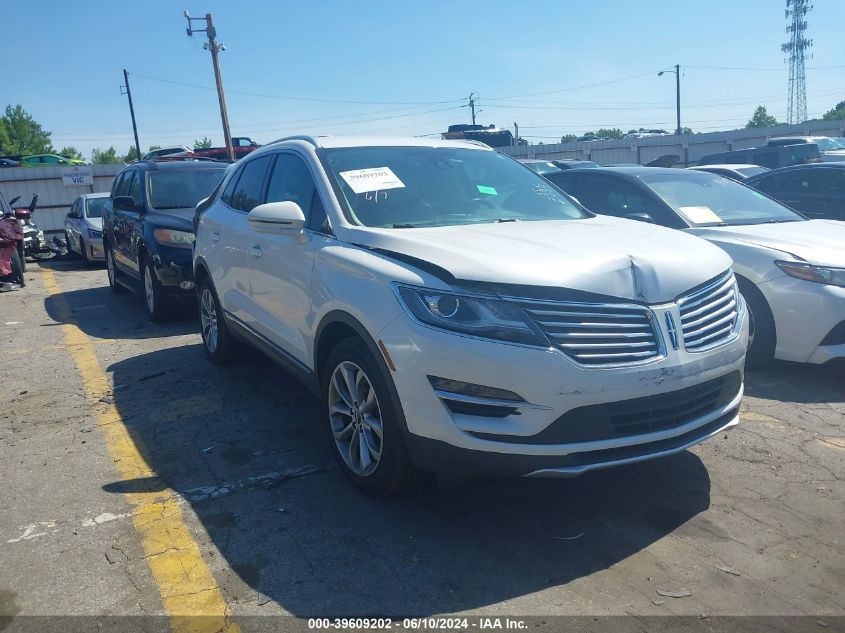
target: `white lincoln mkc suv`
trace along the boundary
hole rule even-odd
[[[479,143],[420,139],[295,136],[270,143],[229,167],[217,189],[196,207],[194,261],[205,353],[216,364],[229,361],[244,342],[265,352],[299,377],[322,399],[325,427],[343,472],[359,487],[377,496],[401,491],[424,473],[464,471],[538,477],[564,477],[680,452],[737,424],[748,332],[745,304],[738,291],[727,253],[699,238],[641,222],[594,215],[529,168]]]

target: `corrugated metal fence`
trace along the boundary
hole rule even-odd
[[[695,134],[658,136],[635,139],[518,146],[499,148],[503,152],[518,158],[560,159],[565,158],[590,159],[603,165],[616,164],[646,164],[668,154],[679,156],[681,166],[695,165],[701,157],[715,153],[761,146],[768,138],[779,136],[809,135],[845,137],[845,120],[833,121],[814,121],[796,125],[783,125],[766,128],[746,129],[732,131]]]
[[[122,163],[112,165],[92,165],[94,180],[94,185],[64,186],[60,167],[18,168],[10,168],[0,169],[0,190],[8,200],[20,195],[20,200],[13,206],[18,207],[28,206],[34,192],[39,194],[38,206],[33,219],[44,232],[60,232],[64,230],[64,219],[75,199],[82,194],[109,191],[114,177],[124,166]]]

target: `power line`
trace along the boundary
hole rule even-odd
[[[501,100],[523,98],[553,94],[564,92],[575,91],[592,87],[596,87],[618,83],[655,74],[661,69],[659,69],[636,75],[600,82],[541,92],[531,93],[520,95],[515,95],[500,97],[494,97],[490,99],[494,101]]]
[[[298,101],[320,103],[371,105],[437,105],[462,102],[464,99],[455,99],[442,101],[412,102],[365,101],[361,100],[344,100],[282,95],[233,90],[228,90],[230,94],[291,101]],[[215,90],[215,88],[191,83],[167,79],[132,73],[134,77],[168,84],[205,90]]]

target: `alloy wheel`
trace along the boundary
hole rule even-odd
[[[214,298],[209,288],[205,288],[202,293],[200,304],[200,310],[202,333],[207,350],[212,354],[216,351],[218,343],[218,330],[216,308]]]
[[[107,273],[110,285],[113,287],[115,286],[115,269],[114,256],[111,250],[108,250],[106,259],[107,269]]]
[[[371,381],[363,370],[353,362],[345,361],[337,365],[331,377],[328,393],[329,418],[334,441],[343,460],[353,473],[359,476],[367,476],[375,472],[381,460],[383,449],[383,424],[377,396]]]
[[[144,265],[144,293],[147,307],[150,314],[155,314],[155,293],[149,265]]]

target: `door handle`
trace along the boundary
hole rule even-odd
[[[213,241],[219,241],[221,238],[220,233],[217,231],[212,231],[211,233],[211,237]]]
[[[250,255],[254,257],[258,258],[263,256],[263,252],[260,245],[251,245],[248,249]]]

